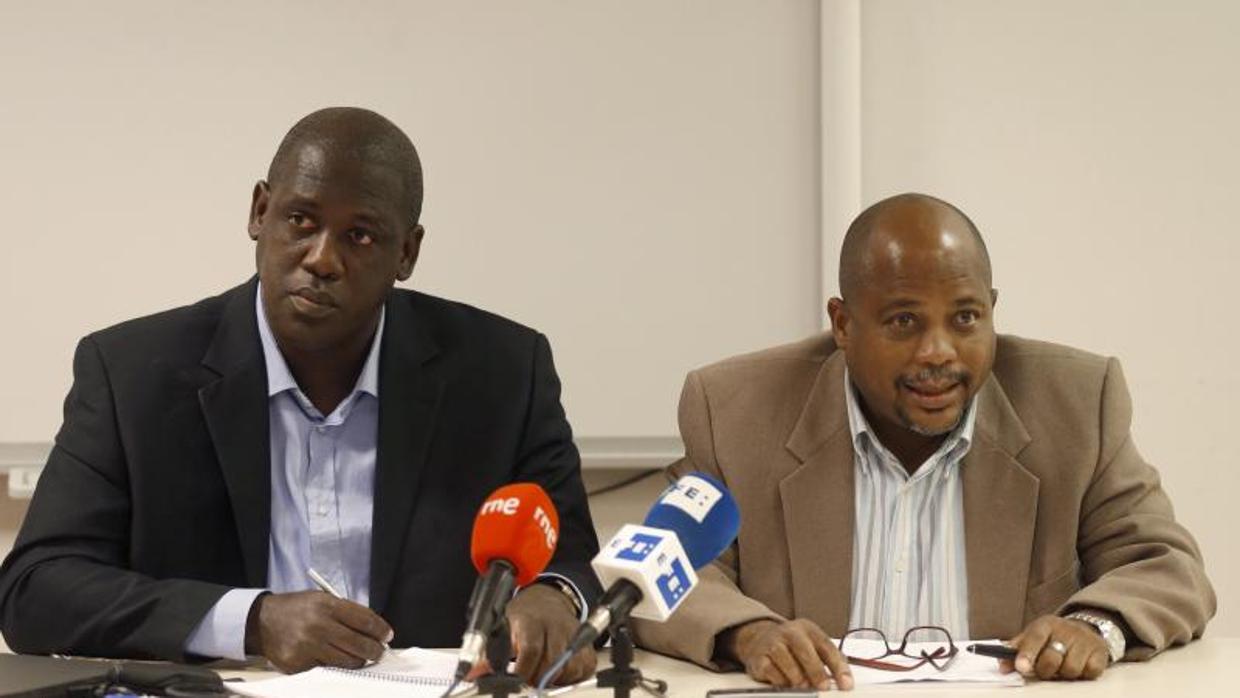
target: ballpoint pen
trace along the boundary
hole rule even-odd
[[[307,574],[319,589],[329,594],[338,599],[346,598],[336,590],[322,575],[312,568],[307,568]],[[389,651],[391,646],[386,642],[382,642],[385,651]]]
[[[1018,654],[1017,649],[1006,645],[996,644],[978,644],[969,644],[965,649],[971,653],[992,658],[1014,660]]]

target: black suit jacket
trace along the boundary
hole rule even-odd
[[[65,402],[64,421],[13,550],[0,569],[0,627],[14,651],[179,659],[190,632],[227,589],[266,586],[270,520],[270,470],[267,382],[254,308],[256,280],[194,305],[123,323],[83,338],[74,357],[74,383]],[[562,520],[559,545],[549,570],[570,577],[593,603],[600,589],[588,563],[598,549],[580,476],[579,458],[560,401],[560,388],[546,337],[530,329],[469,306],[395,288],[386,302],[387,318],[380,354],[378,449],[374,493],[370,604],[395,630],[395,646],[456,646],[463,632],[468,598],[476,576],[468,555],[475,510],[493,489],[515,480],[539,483],[551,496]]]

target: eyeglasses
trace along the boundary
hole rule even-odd
[[[947,630],[939,626],[916,626],[907,631],[898,647],[893,649],[882,631],[872,628],[860,628],[848,630],[840,639],[839,650],[851,664],[887,671],[910,671],[927,664],[939,671],[945,671],[959,652]],[[895,661],[886,661],[889,656],[902,658]],[[910,647],[911,643],[920,647]],[[934,645],[932,650],[926,645]]]

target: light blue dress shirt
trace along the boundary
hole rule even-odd
[[[893,645],[899,643],[910,626],[934,625],[946,628],[954,640],[969,639],[967,578],[961,469],[972,444],[978,400],[971,400],[961,420],[936,451],[911,475],[877,437],[863,412],[846,371],[845,396],[854,449],[855,481],[855,515],[850,628],[878,628]],[[932,639],[926,635],[913,640]]]
[[[274,338],[262,305],[261,284],[255,300],[257,321],[266,367],[269,400],[271,499],[268,581],[267,589],[233,589],[221,597],[187,639],[186,651],[200,656],[244,659],[245,624],[252,604],[264,590],[280,593],[316,589],[306,570],[313,567],[342,595],[364,606],[369,602],[373,486],[376,466],[378,416],[378,358],[386,319],[384,310],[365,362],[351,393],[327,417],[315,408],[298,386]]]

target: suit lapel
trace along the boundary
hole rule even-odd
[[[382,612],[390,595],[412,517],[419,478],[425,467],[444,382],[431,359],[440,351],[424,314],[417,314],[410,295],[394,290],[387,303],[387,322],[380,354],[378,447],[374,492],[370,597],[372,608]]]
[[[993,375],[978,393],[979,401],[974,443],[962,464],[961,474],[964,503],[970,634],[975,638],[1009,637],[1022,627],[1040,482],[1015,459],[1030,440],[1029,434]]]
[[[802,464],[779,483],[790,559],[795,614],[818,622],[828,634],[838,636],[847,628],[850,612],[854,522],[854,458],[844,396],[844,364],[842,352],[837,351],[824,363],[804,408],[785,446]]]
[[[247,584],[252,587],[267,586],[270,513],[270,470],[269,421],[266,372],[254,309],[257,281],[253,280],[231,292],[215,335],[201,363],[220,377],[198,390],[199,402],[217,455],[229,495],[240,542]]]

